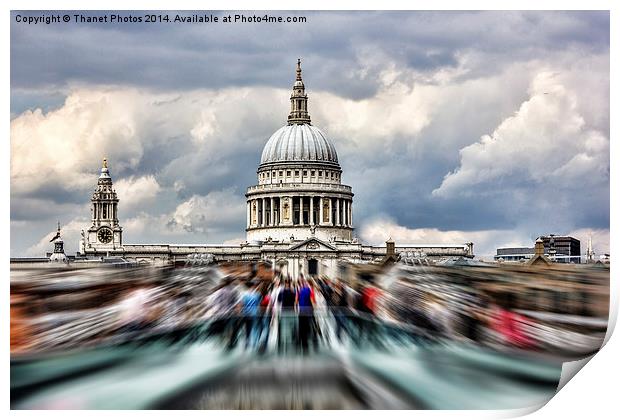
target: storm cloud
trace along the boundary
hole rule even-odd
[[[16,256],[41,252],[58,219],[67,226],[67,250],[75,251],[80,226],[88,227],[88,205],[102,157],[107,156],[120,199],[119,213],[126,243],[159,242],[214,243],[244,237],[246,187],[256,182],[256,169],[264,143],[285,121],[296,58],[301,57],[313,121],[334,141],[344,171],[343,181],[354,188],[354,221],[359,237],[373,243],[381,242],[379,231],[408,240],[472,240],[477,254],[488,255],[503,244],[527,245],[538,235],[548,233],[593,232],[597,252],[608,252],[609,206],[609,13],[600,12],[269,12],[275,15],[305,15],[307,23],[226,25],[106,24],[28,25],[17,23],[13,17],[43,12],[11,12],[11,254]]]

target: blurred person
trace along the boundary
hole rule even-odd
[[[182,315],[185,302],[185,298],[175,289],[172,289],[168,291],[167,290],[163,304],[162,325],[173,328],[182,325],[184,320]]]
[[[316,302],[315,294],[314,290],[308,282],[300,275],[300,282],[301,286],[297,294],[296,301],[299,309],[298,318],[298,327],[299,341],[303,352],[308,352],[308,342],[312,340],[316,348],[317,342],[317,334],[314,316],[314,306]]]
[[[224,279],[220,288],[213,293],[213,297],[208,299],[213,302],[213,307],[211,313],[211,317],[210,334],[221,335],[228,343],[228,347],[232,347],[236,341],[236,335],[238,328],[238,316],[236,309],[239,299],[239,293],[237,280],[231,276]]]
[[[460,321],[462,328],[462,336],[471,341],[479,344],[483,344],[483,332],[485,325],[489,320],[485,313],[488,306],[488,300],[483,296],[476,292],[474,292],[469,298],[468,303],[460,314]]]
[[[119,313],[118,324],[121,333],[128,333],[132,336],[134,336],[144,328],[147,322],[148,307],[147,306],[149,294],[147,290],[140,288],[128,293],[119,303]]]
[[[453,325],[454,319],[454,313],[447,307],[446,302],[441,300],[441,299],[430,294],[428,294],[424,305],[427,318],[430,322],[427,328],[432,331],[436,339],[445,338],[452,338],[454,335]]]
[[[283,282],[279,276],[270,286],[269,291],[270,296],[269,301],[269,309],[273,315],[277,315],[279,307],[278,302],[280,293],[283,289]]]
[[[289,280],[286,280],[284,287],[280,291],[278,298],[278,302],[280,303],[280,307],[282,311],[287,310],[285,311],[290,311],[294,310],[295,306],[296,298],[296,291]]]
[[[347,327],[347,321],[351,312],[349,300],[349,293],[347,287],[341,281],[337,280],[334,289],[332,296],[332,311],[334,315],[336,323],[336,336],[338,340],[342,342],[342,332],[349,334],[349,331]]]
[[[504,295],[502,301],[502,305],[496,305],[495,308],[493,327],[500,335],[506,345],[521,348],[534,348],[535,341],[528,335],[523,327],[523,323],[527,318],[511,310],[513,300],[511,295]]]
[[[377,325],[377,319],[378,299],[381,294],[379,290],[374,284],[371,279],[365,284],[359,284],[356,299],[355,308],[357,315],[354,322],[357,328],[357,333],[355,339],[357,345],[361,344],[365,338],[379,346],[379,341]]]
[[[224,316],[229,315],[234,311],[239,299],[239,294],[238,287],[233,278],[227,278],[224,282],[222,287],[214,293],[214,304],[217,317],[218,316]]]
[[[399,313],[402,321],[409,325],[413,326],[415,329],[409,332],[409,336],[416,341],[423,340],[427,341],[436,339],[440,330],[441,330],[436,321],[429,316],[428,301],[429,295],[421,291],[415,287],[407,286],[406,300],[403,301],[401,296],[396,296],[396,299],[400,301]]]
[[[10,293],[10,353],[16,352],[15,353],[28,350],[31,345],[33,334],[35,330],[30,324],[28,310],[30,300],[26,294],[16,294]]]
[[[271,301],[272,297],[272,290],[273,286],[273,283],[269,285],[263,284],[260,288],[260,296],[258,328],[257,339],[257,343],[260,351],[264,351],[268,342],[270,329],[270,324],[272,317],[272,308],[273,306]]]
[[[293,319],[295,312],[296,299],[297,295],[295,289],[292,285],[287,274],[287,279],[280,291],[277,298],[279,306],[278,321],[278,337],[277,341],[278,345],[278,349],[282,350],[284,345],[295,340],[296,332],[296,327]]]
[[[255,338],[257,331],[260,312],[261,295],[259,291],[260,284],[246,286],[245,289],[241,294],[240,303],[241,321],[242,327],[245,331],[245,346],[248,347],[256,341]]]

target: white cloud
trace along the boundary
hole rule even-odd
[[[242,229],[245,217],[246,206],[243,197],[236,195],[233,190],[228,189],[220,191],[213,191],[205,195],[194,195],[177,205],[175,209],[168,213],[156,215],[143,211],[132,217],[122,221],[125,238],[135,238],[147,233],[167,236],[192,235],[203,239],[207,235],[218,231],[224,227],[229,227],[233,225],[238,225],[238,230]]]
[[[258,117],[273,112],[263,104],[273,101],[274,91],[264,89],[224,89],[220,91],[193,91],[180,95],[176,93],[159,93],[131,88],[113,87],[79,87],[70,92],[63,106],[45,113],[40,109],[25,111],[11,121],[11,184],[13,193],[28,193],[53,184],[68,190],[92,188],[93,172],[99,168],[102,157],[107,157],[113,175],[127,169],[136,170],[148,150],[155,150],[158,156],[163,152],[170,160],[179,154],[179,146],[210,147],[214,160],[221,154],[217,151],[230,150],[248,140],[242,136],[228,136],[240,129],[240,120],[254,113]]]
[[[594,229],[584,228],[572,231],[567,234],[580,240],[581,244],[581,253],[585,255],[587,248],[588,238],[592,238],[593,249],[596,256],[610,252],[610,229]]]
[[[117,166],[135,166],[141,158],[143,151],[142,139],[137,131],[137,116],[142,105],[134,90],[81,89],[70,94],[62,107],[46,113],[40,109],[26,111],[11,121],[11,181],[12,191],[21,193],[33,191],[42,186],[53,184],[69,189],[91,187],[93,170],[99,166],[102,157],[106,156],[114,161]]]
[[[474,242],[474,251],[477,257],[483,257],[489,260],[496,252],[496,248],[511,247],[533,247],[535,238],[539,235],[528,235],[519,230],[489,230],[467,231],[454,230],[444,231],[433,228],[411,228],[399,225],[391,219],[383,217],[372,220],[363,225],[360,230],[360,236],[363,241],[376,245],[382,245],[390,236],[397,244],[464,244],[468,242]],[[610,247],[610,229],[583,228],[567,232],[560,232],[556,234],[571,236],[580,240],[582,255],[586,252],[588,238],[592,237],[593,247],[597,256],[604,253],[609,253]]]
[[[351,143],[354,148],[360,147],[373,151],[382,150],[396,138],[404,136],[410,139],[419,133],[430,123],[432,113],[440,101],[437,93],[438,87],[416,84],[408,84],[398,81],[392,81],[393,75],[386,74],[384,84],[374,97],[357,101],[343,98],[327,92],[321,92],[311,93],[309,109],[314,121],[320,121],[325,124],[324,128],[330,138],[338,138]]]
[[[78,247],[82,229],[87,229],[91,221],[84,218],[77,218],[64,225],[61,225],[61,236],[64,242],[65,254],[73,254]],[[36,243],[27,249],[25,255],[39,257],[45,256],[46,252],[52,252],[54,247],[50,240],[56,234],[56,229],[52,229],[46,234]]]
[[[182,231],[194,233],[206,233],[218,229],[219,225],[224,225],[244,220],[246,208],[244,199],[237,195],[231,190],[209,192],[206,196],[195,195],[186,201],[178,205],[169,217],[167,224],[168,228],[173,231]]]
[[[399,225],[389,218],[378,218],[363,225],[360,230],[360,237],[367,243],[378,245],[383,244],[390,236],[397,244],[465,244],[469,242],[474,242],[474,253],[479,257],[489,257],[495,255],[496,248],[504,246],[528,246],[532,241],[518,232],[507,230],[490,230],[468,231],[452,230],[444,231],[434,228],[411,228]]]
[[[577,182],[583,186],[598,185],[608,182],[609,153],[609,140],[600,132],[590,128],[578,110],[577,96],[561,82],[556,73],[542,72],[535,77],[530,86],[529,99],[523,103],[514,115],[504,120],[491,135],[484,135],[479,142],[470,145],[460,150],[461,163],[459,168],[446,175],[440,187],[433,191],[433,195],[445,197],[483,193],[497,189],[507,189],[526,182],[534,186],[550,186],[554,189],[573,188]]]
[[[114,182],[114,187],[117,193],[119,200],[119,204],[124,211],[131,209],[143,209],[153,202],[158,193],[162,189],[153,175],[144,175],[146,176],[124,178]]]

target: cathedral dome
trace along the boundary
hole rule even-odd
[[[335,147],[322,131],[312,125],[310,116],[308,112],[308,98],[302,78],[300,60],[297,61],[296,77],[291,96],[291,110],[287,120],[288,124],[275,132],[269,139],[264,147],[261,158],[261,165],[277,163],[304,162],[310,162],[327,163],[333,165],[339,165]]]
[[[309,124],[291,124],[281,128],[274,133],[267,142],[263,150],[261,158],[261,164],[298,161],[323,162],[338,164],[338,159],[335,147],[322,131],[315,127]]]

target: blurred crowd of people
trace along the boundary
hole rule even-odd
[[[229,348],[240,347],[262,351],[273,348],[279,351],[298,350],[304,353],[337,343],[381,347],[396,343],[464,343],[501,348],[515,348],[540,351],[547,340],[544,334],[554,337],[573,333],[566,341],[569,345],[584,340],[583,348],[596,347],[601,334],[593,338],[581,332],[554,329],[514,308],[510,293],[492,296],[472,287],[464,287],[431,271],[421,275],[402,273],[388,282],[384,276],[350,283],[337,278],[319,276],[295,278],[276,272],[266,278],[253,271],[249,274],[229,273],[225,275],[216,268],[185,269],[181,268],[150,283],[122,285],[108,303],[96,307],[50,313],[20,323],[20,308],[26,308],[34,302],[24,294],[12,296],[11,332],[12,352],[19,347],[13,343],[21,342],[26,350],[43,350],[61,346],[69,347],[99,342],[113,336],[131,340],[151,333],[177,330],[194,325],[208,324],[208,334],[222,341]],[[35,339],[27,340],[28,334]]]
[[[236,346],[241,338],[245,347],[254,347],[264,350],[271,344],[280,351],[292,345],[303,352],[319,348],[320,344],[348,343],[358,346],[373,346],[384,347],[395,343],[406,344],[452,343],[491,347],[501,350],[518,349],[525,351],[557,351],[564,347],[568,351],[595,351],[600,345],[605,328],[581,328],[584,319],[555,314],[551,324],[526,315],[515,307],[513,297],[518,291],[490,295],[471,287],[458,286],[458,282],[443,281],[440,276],[431,273],[426,275],[432,281],[419,281],[406,274],[391,282],[383,282],[369,279],[351,284],[337,278],[333,279],[323,276],[293,279],[286,275],[276,274],[272,281],[229,279],[212,296],[211,316],[219,318],[218,331],[230,346]],[[560,336],[565,338],[563,344],[555,339]],[[566,318],[573,323],[572,327],[565,322]]]
[[[237,278],[227,279],[211,298],[210,312],[212,319],[216,319],[213,331],[226,336],[230,346],[235,346],[240,338],[244,340],[244,346],[266,350],[270,337],[278,350],[283,350],[291,346],[307,353],[311,349],[317,350],[321,342],[329,342],[330,327],[329,322],[332,316],[335,321],[334,333],[338,340],[343,340],[345,332],[348,336],[354,334],[350,324],[353,315],[359,313],[369,316],[375,315],[378,289],[368,286],[355,290],[339,280],[332,281],[326,277],[306,278],[302,275],[296,280],[278,273],[272,281],[266,282],[255,279],[245,280]],[[358,324],[355,333],[364,333],[363,328]]]

